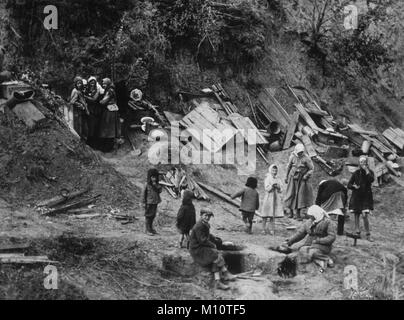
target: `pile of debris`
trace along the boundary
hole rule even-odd
[[[202,190],[198,184],[187,172],[182,169],[177,168],[173,167],[171,170],[166,173],[161,173],[163,180],[159,182],[164,186],[168,193],[175,199],[181,196],[181,190],[189,190],[193,192],[196,199],[201,200],[209,201],[210,199],[208,195]]]
[[[95,206],[92,204],[102,195],[90,196],[86,196],[85,198],[77,200],[80,197],[86,194],[90,191],[90,188],[86,188],[86,189],[70,192],[63,190],[60,195],[54,197],[48,200],[42,201],[37,204],[37,208],[41,215],[52,216],[63,213],[68,214],[73,214],[75,218],[84,219],[98,217],[102,215],[98,213],[94,213]]]
[[[160,125],[165,128],[179,127],[178,139],[181,144],[180,137],[185,130],[192,138],[185,142],[190,142],[199,149],[214,154],[221,151],[233,139],[241,133],[244,143],[255,146],[258,152],[268,164],[267,153],[290,149],[292,144],[303,143],[309,156],[330,176],[336,176],[341,173],[345,165],[352,170],[358,161],[350,161],[350,150],[355,158],[363,154],[370,156],[371,169],[375,172],[377,177],[375,185],[387,178],[389,173],[396,177],[401,176],[399,160],[404,148],[404,132],[400,129],[389,128],[382,134],[372,131],[362,129],[358,124],[349,123],[344,117],[343,121],[337,121],[331,113],[321,108],[314,95],[307,89],[303,87],[286,85],[278,88],[267,88],[258,95],[258,100],[254,105],[248,95],[249,106],[251,110],[252,119],[242,116],[240,111],[221,84],[216,84],[209,88],[205,89],[198,93],[179,92],[180,104],[183,114],[164,111],[164,118],[159,114]],[[172,187],[169,192],[173,194],[180,185]],[[352,150],[352,144],[357,146],[361,150]],[[251,140],[251,132],[255,133],[255,138]]]

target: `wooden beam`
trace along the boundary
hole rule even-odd
[[[84,189],[69,193],[65,195],[60,195],[47,200],[42,201],[36,205],[39,207],[46,207],[44,206],[51,208],[55,206],[63,203],[73,199],[86,193],[91,189],[89,188],[85,188],[87,189]]]
[[[299,104],[295,104],[295,106],[298,111],[308,126],[316,133],[320,130],[320,129],[313,120],[310,116],[305,109],[302,104],[298,103]]]
[[[267,92],[261,92],[259,96],[259,100],[262,104],[263,105],[265,110],[269,113],[270,116],[278,122],[286,129],[289,125],[290,119],[286,118],[285,117],[284,115],[274,103]]]
[[[206,190],[210,192],[229,203],[239,208],[241,204],[241,201],[237,199],[238,200],[233,200],[229,195],[213,187],[201,182],[196,182],[199,186]],[[261,216],[259,212],[256,211],[257,216]]]
[[[297,125],[299,121],[300,114],[297,110],[292,116],[291,122],[289,126],[286,134],[285,141],[283,145],[283,149],[287,149],[290,148],[291,143],[296,130]]]
[[[16,256],[12,257],[7,257],[1,258],[0,256],[0,263],[3,264],[51,264],[58,263],[57,261],[53,261],[49,260],[47,256]]]

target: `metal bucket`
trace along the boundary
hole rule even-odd
[[[281,131],[281,127],[279,123],[275,121],[274,121],[270,123],[268,127],[268,132],[272,135],[278,135]]]
[[[282,147],[281,149],[280,141],[276,141],[272,143],[271,143],[269,147],[269,149],[272,153],[273,152],[281,151]]]

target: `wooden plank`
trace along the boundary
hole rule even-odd
[[[208,106],[200,106],[194,110],[182,119],[181,124],[182,124],[189,129],[197,129],[200,135],[199,139],[190,131],[191,135],[197,140],[208,150],[212,152],[216,152],[220,150],[223,146],[227,144],[229,140],[233,138],[236,133],[236,131],[233,127],[220,123],[220,118],[217,112],[213,110]],[[214,133],[213,130],[218,130],[221,134],[219,135]],[[211,129],[209,131],[204,129]],[[226,136],[223,134],[226,133]]]
[[[192,136],[192,137],[203,145],[207,150],[211,151],[216,149],[217,148],[215,139],[208,135],[208,132],[203,129],[207,129],[203,127],[202,128],[198,121],[193,120],[188,116],[182,120],[181,124],[185,126],[185,127],[189,129],[194,129],[192,130],[188,130],[188,131]],[[198,131],[198,135],[195,134],[194,130]]]
[[[285,129],[289,126],[289,122],[278,109],[271,100],[267,93],[263,92],[261,92],[259,96],[259,100],[262,104],[271,117],[281,124]]]
[[[165,115],[171,126],[176,125],[181,121],[184,116],[180,114],[167,111],[164,111],[164,115]]]
[[[275,89],[273,88],[267,88],[266,91],[273,102],[274,105],[283,116],[288,123],[290,123],[291,119],[290,115],[288,114],[279,102],[275,97]]]
[[[10,257],[0,258],[0,263],[3,264],[43,264],[41,263],[51,264],[58,263],[57,261],[53,261],[49,260],[47,256],[32,256],[34,257],[28,256],[24,256],[20,257],[16,256],[17,257]]]
[[[18,257],[24,257],[24,253],[10,253],[8,254],[0,254],[0,260],[3,259]]]
[[[199,186],[206,190],[210,192],[229,203],[239,208],[241,204],[241,201],[237,199],[234,199],[234,200],[227,194],[213,187],[201,182],[197,182],[195,181]],[[257,210],[256,213],[260,218],[261,216],[261,215]]]
[[[87,189],[80,190],[66,194],[67,195],[60,195],[47,200],[42,201],[36,205],[38,206],[36,207],[44,207],[46,206],[50,208],[68,201],[80,196],[90,191],[90,188],[85,188]]]
[[[376,175],[376,171],[375,158],[371,157],[368,157],[368,161],[369,169],[373,171],[375,173],[375,177],[374,181],[372,185],[376,187],[379,187],[379,183]]]
[[[30,128],[32,128],[39,122],[47,118],[30,102],[28,101],[26,102],[20,103],[16,105],[13,109],[13,111],[18,117],[20,119]]]
[[[300,114],[297,110],[292,116],[291,122],[289,126],[286,134],[285,141],[283,145],[283,149],[287,149],[289,148],[296,130],[296,127],[299,121]]]
[[[304,120],[309,127],[314,130],[315,133],[317,133],[320,129],[315,123],[313,120],[304,108],[302,104],[298,103],[299,104],[295,104],[296,109],[297,109]]]
[[[27,244],[13,244],[1,245],[0,248],[0,252],[11,251],[16,251],[28,249],[30,246],[30,245],[26,243]]]
[[[388,129],[383,132],[383,136],[401,150],[403,150],[404,148],[404,139],[399,136],[395,131],[391,129]]]
[[[380,135],[375,131],[372,131],[366,130],[362,128],[357,124],[348,124],[348,127],[354,132],[360,134],[365,134],[371,136],[376,136]]]
[[[394,128],[396,129],[393,129],[400,137],[404,139],[404,132],[403,130],[399,128]]]
[[[237,113],[233,113],[228,117],[236,128],[240,130],[242,130],[243,137],[244,137],[248,144],[251,144],[248,135],[251,131],[251,130],[256,132],[256,143],[254,144],[268,144],[268,142],[262,135],[249,118],[241,116],[241,115]]]
[[[316,152],[309,136],[305,135],[302,136],[302,141],[310,158],[317,156],[317,152]]]
[[[370,149],[373,153],[387,168],[394,176],[399,177],[402,175],[394,169],[390,166],[387,165],[387,162],[382,153],[378,150],[372,145]]]

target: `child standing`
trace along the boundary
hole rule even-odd
[[[153,236],[158,233],[156,231],[153,227],[153,222],[156,216],[157,211],[157,207],[161,200],[160,193],[162,192],[162,188],[159,182],[159,171],[156,169],[149,169],[147,177],[147,182],[143,194],[143,201],[145,208],[145,214],[146,234]]]
[[[265,180],[265,190],[266,192],[264,200],[262,212],[261,212],[263,220],[263,233],[267,233],[267,224],[268,220],[272,223],[274,218],[284,217],[282,201],[281,196],[282,188],[281,181],[278,176],[278,167],[274,164],[269,167],[268,173]]]
[[[361,156],[359,160],[360,168],[354,172],[348,184],[348,189],[352,190],[351,198],[349,204],[349,209],[354,213],[355,219],[355,232],[360,236],[360,217],[362,214],[365,229],[366,233],[366,237],[368,241],[373,241],[370,236],[370,229],[368,215],[371,214],[371,210],[373,210],[373,203],[372,184],[375,178],[374,172],[369,169],[368,160],[366,156]]]
[[[241,203],[240,210],[242,214],[243,221],[245,224],[247,233],[250,234],[252,233],[252,226],[253,220],[255,213],[255,211],[259,209],[259,195],[256,190],[257,186],[257,179],[253,177],[248,177],[246,185],[244,189],[232,195],[231,198],[233,199],[241,197]]]
[[[183,193],[182,204],[178,212],[176,225],[181,234],[180,248],[183,248],[183,244],[184,238],[186,238],[187,248],[189,248],[189,235],[190,231],[196,223],[196,217],[195,208],[192,202],[194,195],[192,191],[186,190]]]

